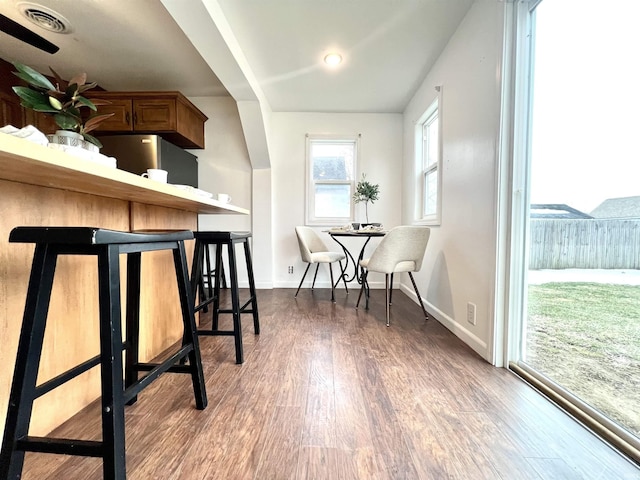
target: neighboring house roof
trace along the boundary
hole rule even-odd
[[[591,216],[595,218],[640,218],[640,196],[631,196],[629,197],[624,197],[608,199],[603,202],[591,212]]]
[[[565,204],[531,204],[530,209],[530,218],[543,218],[566,219],[588,219],[593,217],[585,213],[571,207]]]

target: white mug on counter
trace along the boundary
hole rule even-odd
[[[147,169],[147,172],[141,174],[142,177],[145,177],[158,182],[167,183],[168,177],[168,173],[166,170],[156,169]]]
[[[232,199],[230,198],[232,197],[227,194],[223,193],[219,193],[217,196],[217,200],[222,203],[230,203]]]

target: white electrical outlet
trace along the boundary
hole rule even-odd
[[[293,266],[288,266],[288,272],[289,274],[293,274]]]
[[[473,325],[476,325],[476,305],[473,303],[469,302],[467,305],[467,322]]]

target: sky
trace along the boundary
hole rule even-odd
[[[563,203],[588,213],[608,198],[640,195],[640,29],[637,24],[640,13],[640,0],[545,0],[537,7],[536,16],[532,153],[531,203]]]

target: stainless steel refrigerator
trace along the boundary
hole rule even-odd
[[[102,154],[116,158],[118,168],[139,175],[151,168],[166,170],[168,174],[168,183],[198,187],[198,165],[196,156],[156,135],[134,134],[118,135],[100,136],[99,138],[103,145],[100,151]]]

